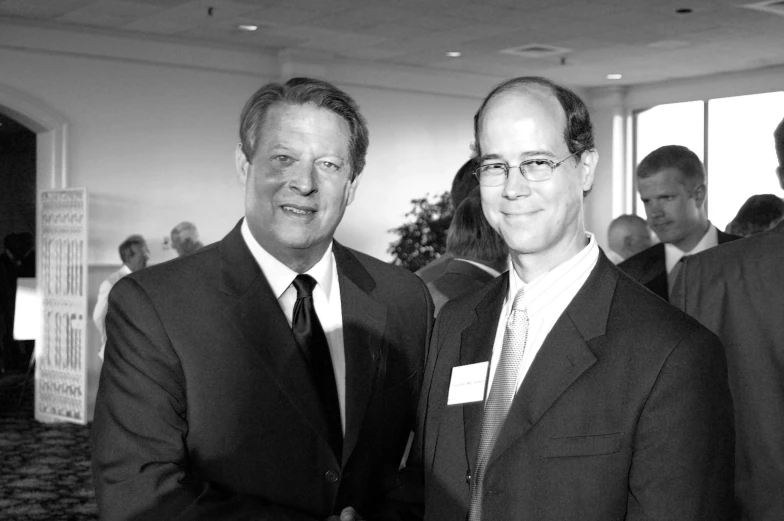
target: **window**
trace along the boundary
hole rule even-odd
[[[784,198],[775,175],[777,163],[772,133],[784,116],[784,92],[776,92],[699,101],[660,105],[634,114],[634,158],[635,166],[650,152],[661,146],[675,144],[686,146],[705,162],[708,182],[708,215],[712,223],[723,231],[750,195],[770,193]],[[645,210],[636,192],[634,212],[644,218]]]

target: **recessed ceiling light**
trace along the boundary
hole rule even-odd
[[[457,58],[462,56],[462,53],[458,51],[449,51],[445,53],[447,57],[453,58]]]
[[[251,32],[255,31],[259,28],[258,27],[257,25],[249,24],[240,24],[238,27],[239,30]]]
[[[623,78],[622,74],[618,73],[611,73],[606,75],[606,79],[609,80],[619,80]]]

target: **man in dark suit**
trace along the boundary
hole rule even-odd
[[[443,274],[427,284],[434,302],[436,317],[445,303],[461,295],[480,288],[497,276],[506,268],[508,253],[506,246],[501,238],[490,226],[483,214],[478,187],[471,192],[456,209],[448,231],[446,251],[453,257]]]
[[[691,315],[719,336],[725,346],[728,365],[729,382],[734,404],[736,432],[736,458],[735,491],[742,519],[748,521],[770,521],[784,519],[784,402],[784,272],[784,221],[770,230],[688,258],[683,267],[673,292],[673,303]],[[784,119],[774,133],[779,164],[777,171],[781,185],[784,189]]]
[[[411,475],[424,468],[425,520],[579,519],[584,520],[728,520],[732,497],[733,443],[732,410],[721,343],[708,330],[634,283],[611,264],[584,228],[583,199],[592,186],[598,158],[587,108],[575,94],[542,78],[527,77],[503,82],[488,95],[475,117],[475,135],[481,165],[478,170],[484,214],[509,247],[512,269],[476,292],[446,304],[437,320],[423,385],[416,438],[407,470]]]
[[[692,255],[739,237],[724,233],[711,224],[707,217],[705,174],[703,165],[695,153],[683,146],[669,145],[658,148],[646,156],[639,164],[636,172],[639,195],[645,207],[648,223],[659,238],[661,242],[627,259],[618,266],[630,276],[667,301],[681,265],[679,261],[686,255]]]
[[[331,519],[349,506],[369,515],[380,507],[400,463],[413,422],[434,308],[425,285],[411,273],[349,249],[331,239],[359,183],[368,144],[368,130],[355,102],[344,92],[325,82],[297,77],[284,84],[268,84],[254,94],[243,108],[236,159],[245,194],[245,218],[221,241],[192,254],[124,277],[114,287],[109,297],[108,338],[93,427],[93,467],[101,519],[308,520]]]

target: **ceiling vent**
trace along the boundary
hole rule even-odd
[[[541,59],[562,56],[571,52],[571,49],[541,44],[527,44],[527,45],[506,49],[499,51],[502,54],[510,55],[530,59]]]
[[[776,14],[784,17],[784,0],[765,0],[767,1],[758,2],[742,5],[740,7],[763,12],[768,13]]]

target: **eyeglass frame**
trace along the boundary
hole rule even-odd
[[[518,169],[524,178],[531,182],[541,182],[551,179],[554,175],[555,169],[569,159],[590,149],[583,148],[572,153],[565,158],[555,163],[552,160],[535,158],[522,161],[519,165],[511,166],[506,163],[502,162],[485,165],[481,165],[475,169],[473,173],[477,180],[481,186],[492,187],[502,186],[508,178],[510,169],[514,168]],[[482,184],[480,170],[484,167],[490,166],[503,166],[505,171],[504,179],[501,183],[492,185]],[[550,175],[542,179],[530,179],[523,168],[523,166],[535,162],[545,162],[549,164],[550,168]]]

